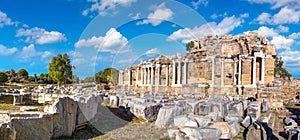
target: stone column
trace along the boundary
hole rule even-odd
[[[176,67],[176,64],[173,60],[173,64],[172,75],[172,85],[175,85],[175,78],[176,74],[175,76],[176,69],[175,71]]]
[[[234,77],[234,85],[236,85],[236,79],[237,81],[236,77],[237,69],[236,60],[234,60],[234,72],[233,77],[234,75],[233,79]]]
[[[142,65],[141,70],[141,77],[140,75],[141,79],[141,82],[140,80],[142,86],[144,84],[143,80],[144,74],[144,69]]]
[[[183,84],[187,84],[187,66],[188,62],[185,61],[184,64],[184,77]]]
[[[252,63],[253,61],[253,65],[252,70],[253,70],[252,77],[252,84],[255,85],[256,83],[256,56],[254,56]]]
[[[150,68],[151,69],[150,78],[151,76],[150,83],[152,86],[154,83],[154,76],[155,78],[154,71],[155,66],[154,68],[152,64]]]
[[[142,66],[144,67],[143,80],[143,84],[146,85],[147,81],[146,74],[147,76],[146,66]]]
[[[128,73],[128,80],[129,78],[128,83],[129,87],[131,84],[131,70],[129,68]]]
[[[224,58],[221,58],[221,88],[224,89],[224,80],[225,82],[224,74],[224,70],[225,66],[223,65],[225,65],[224,60]]]
[[[149,86],[150,82],[150,67],[147,67],[147,83]]]
[[[167,63],[166,68],[166,83],[165,81],[166,85],[167,87],[168,85],[169,80],[168,82],[169,79],[169,75],[168,77],[169,73],[168,74],[169,70],[169,65]]]
[[[212,66],[211,64],[212,72],[212,80],[211,78],[212,82],[212,84],[211,84],[213,88],[214,86],[215,82],[214,84],[215,78],[215,72],[214,67],[215,69],[215,65],[214,61],[215,63],[214,58],[212,58]]]
[[[264,75],[265,69],[265,61],[264,63],[265,60],[264,59],[266,58],[262,57],[261,66],[261,80],[264,85],[264,79],[265,73]]]
[[[157,64],[157,79],[155,84],[158,85],[160,85],[160,81],[161,71],[161,65],[159,64]]]
[[[242,65],[242,59],[243,58],[239,57],[239,66],[238,79],[238,85],[241,85],[241,79],[242,71],[241,73],[242,67],[241,69]]]
[[[181,82],[181,62],[179,62],[178,65],[178,73],[177,77],[178,75],[177,84],[179,84],[180,86]]]
[[[139,74],[139,68],[137,68],[136,71],[136,85],[138,85],[138,80],[139,82],[138,78],[139,76],[138,72]]]

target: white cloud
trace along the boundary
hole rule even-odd
[[[5,27],[3,26],[15,25],[16,23],[11,20],[7,15],[7,14],[1,11],[0,12],[0,28]]]
[[[283,26],[284,25],[280,25],[278,26],[279,32],[284,32],[282,33],[286,32],[289,32],[289,27]]]
[[[214,19],[218,18],[218,15],[216,14],[214,14],[210,16],[213,20]]]
[[[131,5],[133,3],[137,1],[135,0],[87,0],[87,2],[92,3],[91,7],[87,9],[82,12],[83,15],[86,16],[90,13],[93,12],[98,12],[99,15],[105,16],[109,10],[115,10],[117,5],[119,5],[127,7]],[[115,12],[117,11],[112,11]]]
[[[257,31],[259,34],[264,36],[269,37],[278,36],[277,30],[276,32],[273,28],[265,27],[267,26],[263,26],[259,27],[259,29]]]
[[[272,19],[271,20],[272,15],[268,13],[264,12],[258,16],[256,20],[260,23],[258,24],[271,23]]]
[[[277,36],[274,36],[272,40],[271,39],[271,43],[275,45],[276,47],[276,49],[288,49],[294,42],[294,40],[289,38],[287,38],[281,35]]]
[[[194,9],[198,9],[199,8],[199,4],[200,6],[201,4],[205,6],[209,5],[208,4],[208,0],[200,0],[196,1],[192,1],[191,3],[194,8]]]
[[[199,26],[200,27],[188,28],[180,29],[172,33],[168,38],[168,40],[182,40],[183,43],[187,43],[188,41],[196,39],[202,36],[209,35],[224,35],[234,30],[234,28],[238,27],[239,26],[243,23],[243,18],[239,17],[239,18],[234,17],[236,16],[232,16],[230,17],[226,17],[218,24],[214,22],[212,22]]]
[[[251,3],[264,4],[270,4],[272,5],[272,9],[274,9],[287,6],[287,7],[291,8],[296,9],[300,7],[300,1],[298,0],[249,0],[247,1]]]
[[[135,15],[132,13],[128,15],[130,17],[134,20],[136,20],[140,18],[141,13],[139,12],[140,13],[136,13]]]
[[[279,56],[281,56],[284,62],[285,66],[290,67],[295,67],[299,68],[300,66],[300,57],[294,57],[296,56],[300,56],[300,51],[287,49],[287,50],[284,51],[279,54]]]
[[[52,56],[54,55],[49,51],[40,52],[36,51],[34,44],[31,44],[28,46],[23,47],[23,48],[19,55],[20,58],[25,61],[29,60],[34,57],[40,56],[42,61],[43,60],[44,60],[51,57]]]
[[[290,36],[289,34],[289,38],[294,39],[300,39],[300,32],[296,33],[292,33]]]
[[[147,19],[144,20],[137,23],[137,25],[148,24],[150,23],[151,24],[154,26],[156,26],[163,22],[165,20],[167,21],[172,19],[173,12],[172,11],[172,10],[166,7],[164,2],[159,5],[154,5],[150,7],[150,10],[154,11],[148,15]]]
[[[0,55],[6,56],[15,54],[18,50],[18,49],[14,47],[15,48],[8,48],[0,44]]]
[[[153,56],[157,54],[160,54],[161,53],[159,49],[158,48],[154,48],[149,50],[144,54],[148,56]]]
[[[46,31],[46,30],[42,28],[34,27],[35,28],[27,29],[23,29],[23,28],[18,30],[16,36],[17,37],[26,37],[26,42],[40,44],[48,44],[60,42],[65,41],[67,40],[64,34],[61,33],[56,31]]]
[[[300,11],[295,11],[294,9],[290,9],[286,7],[285,7],[281,9],[278,13],[274,15],[273,20],[274,23],[277,24],[295,23],[299,23],[300,15]]]
[[[282,7],[280,11],[273,16],[271,14],[264,12],[257,17],[256,20],[260,24],[291,24],[295,24],[299,23],[300,17],[300,12],[299,10],[291,9],[287,7]]]
[[[131,48],[128,44],[128,40],[119,32],[114,28],[111,28],[106,34],[103,38],[102,36],[97,37],[93,36],[92,38],[88,39],[82,39],[75,43],[75,47],[79,48],[84,47],[89,47],[93,46],[95,48],[100,52],[109,52],[114,54],[115,53],[125,53],[130,51],[131,49]]]

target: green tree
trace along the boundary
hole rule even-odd
[[[187,43],[186,46],[186,51],[191,51],[191,50],[194,46],[194,41],[191,41]]]
[[[8,76],[9,82],[17,82],[18,81],[17,76],[17,75],[14,69],[12,69],[6,73],[8,73]]]
[[[27,81],[29,76],[28,77],[28,73],[26,69],[22,68],[23,69],[18,70],[17,75],[20,80],[20,82],[26,82]]]
[[[67,54],[61,55],[62,54],[58,54],[58,55],[53,57],[49,64],[48,63],[49,78],[54,81],[57,82],[58,85],[61,85],[62,83],[66,83],[65,84],[72,81],[72,68],[70,60]]]
[[[7,73],[3,72],[0,72],[0,83],[4,84],[4,83],[8,81],[8,77]]]
[[[278,75],[281,77],[279,78],[284,78],[288,77],[288,78],[292,77],[292,76],[283,65],[284,65],[284,63],[281,57],[280,58],[276,57],[275,60],[274,66],[275,64],[274,71],[274,76]]]
[[[114,68],[107,68],[102,71],[99,71],[99,72],[95,74],[94,79],[95,77],[95,81],[98,85],[100,83],[113,84],[117,84],[118,80],[118,70],[117,70]]]

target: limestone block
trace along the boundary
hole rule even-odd
[[[16,140],[16,131],[14,125],[13,125],[9,122],[5,123],[0,124],[0,140]]]
[[[155,122],[155,125],[159,127],[167,127],[174,124],[174,117],[178,116],[183,114],[183,107],[175,106],[163,106],[162,109],[161,107],[157,116],[157,118]]]
[[[175,137],[178,138],[183,139],[181,138],[180,137],[188,138],[186,139],[193,140],[202,140],[203,138],[199,130],[199,128],[195,127],[184,127],[180,129],[179,136]],[[180,135],[181,132],[181,135],[184,135],[182,136],[180,136]]]
[[[293,128],[286,130],[287,138],[287,140],[299,140],[300,138],[300,133],[299,128]]]
[[[264,101],[263,103],[262,101],[261,108],[262,110],[260,111],[264,112],[268,111],[268,102]]]
[[[199,127],[198,123],[197,123],[196,119],[193,118],[188,116],[189,115],[179,115],[181,116],[176,116],[174,119],[174,126],[179,128],[188,127]]]
[[[254,101],[256,102],[251,102],[248,107],[247,110],[247,115],[248,115],[254,118],[254,119],[258,119],[260,117],[261,111],[261,102]]]
[[[217,140],[221,139],[222,132],[218,129],[212,128],[204,128],[199,130],[201,135],[203,139],[204,140]]]
[[[267,135],[265,130],[263,126],[258,122],[255,122],[251,124],[248,128],[248,130],[246,134],[246,139],[249,140],[256,140],[261,139],[265,140],[267,139]]]
[[[56,100],[52,105],[47,108],[45,108],[46,112],[53,114],[53,137],[55,138],[61,136],[71,136],[73,132],[75,129],[76,119],[77,113],[77,109],[78,107],[77,102],[72,99],[68,97],[64,97]]]
[[[228,114],[225,116],[225,121],[228,122],[232,121],[239,122],[243,119],[242,118],[239,113],[235,110],[229,110]]]
[[[20,111],[38,111],[38,108],[37,107],[23,106],[21,108],[20,106]]]
[[[77,111],[77,115],[76,124],[81,124],[89,121],[94,118],[97,112],[98,106],[98,105],[102,103],[102,95],[98,94],[100,95],[91,95],[87,97],[85,97],[81,96],[78,100],[77,98],[77,104],[78,108]]]
[[[239,123],[235,121],[229,121],[228,124],[230,127],[231,137],[233,137],[237,136],[240,131]]]
[[[160,103],[146,102],[148,103],[139,104],[141,103],[134,103],[133,106],[132,112],[135,116],[139,118],[144,119],[150,122],[155,121],[157,118],[157,114],[158,116],[159,111],[162,106]]]
[[[212,124],[212,119],[210,117],[206,116],[192,115],[189,116],[193,118],[197,121],[197,122],[200,128],[204,128],[207,127],[211,122]]]
[[[246,116],[242,122],[243,123],[241,123],[244,128],[245,128],[249,127],[252,123],[256,122],[256,119],[255,119],[250,116]]]
[[[109,103],[110,105],[118,107],[119,105],[119,97],[114,95],[110,95],[109,99]]]
[[[221,137],[219,138],[224,139],[230,139],[231,137],[231,131],[230,127],[227,122],[216,122],[214,123],[208,127],[213,128],[219,129],[222,133]]]
[[[52,115],[46,116],[48,115],[37,118],[13,118],[11,121],[11,122],[14,126],[17,133],[16,134],[16,139],[21,140],[48,140],[52,138],[53,134],[53,117]]]

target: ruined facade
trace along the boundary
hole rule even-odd
[[[257,86],[269,83],[274,80],[274,63],[276,55],[275,46],[267,41],[266,37],[260,36],[255,32],[250,32],[235,36],[227,35],[219,37],[217,36],[206,36],[194,41],[194,46],[189,52],[184,55],[162,56],[156,59],[152,59],[148,61],[141,61],[141,63],[127,68],[119,73],[119,88],[126,90],[132,90],[140,92],[144,92],[149,91],[157,93],[184,93],[209,95],[212,94],[222,94],[255,95],[257,92]]]

